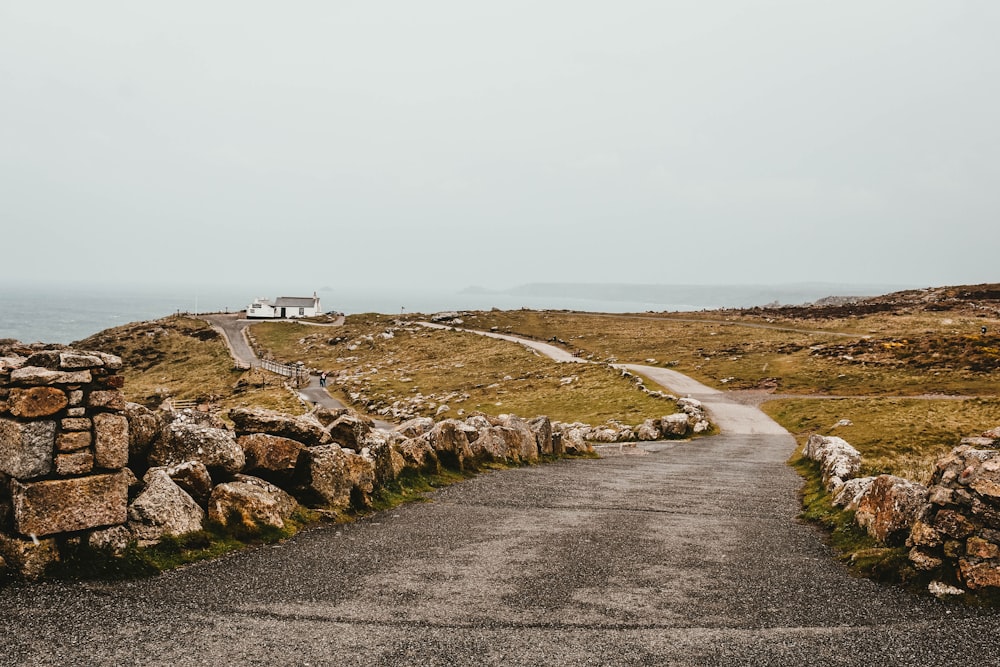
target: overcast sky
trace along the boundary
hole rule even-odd
[[[119,283],[245,283],[268,295],[267,284],[302,285],[303,294],[322,286],[510,286],[533,281],[669,283],[776,283],[815,281],[936,285],[999,281],[1000,213],[1000,2],[906,0],[474,1],[105,2],[0,0],[0,285],[25,277]]]

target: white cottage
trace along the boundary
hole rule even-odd
[[[257,319],[282,319],[312,317],[322,313],[319,297],[314,293],[312,297],[278,297],[273,303],[264,298],[255,299],[246,309],[246,317]]]

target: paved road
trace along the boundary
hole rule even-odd
[[[717,392],[702,393],[724,434],[687,443],[663,443],[628,455],[492,472],[434,493],[433,502],[410,505],[348,525],[313,530],[280,544],[172,572],[151,580],[123,583],[18,585],[0,591],[0,664],[185,665],[945,665],[996,664],[1000,651],[1000,612],[964,608],[850,576],[834,559],[817,531],[797,521],[799,478],[785,464],[794,440],[756,410],[731,417]]]

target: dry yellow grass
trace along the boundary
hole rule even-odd
[[[619,372],[602,365],[558,364],[515,343],[491,339],[467,332],[427,329],[411,324],[399,326],[390,317],[366,315],[349,317],[344,328],[319,330],[302,324],[274,323],[255,324],[252,333],[258,347],[284,362],[302,361],[308,366],[331,371],[331,388],[338,387],[347,400],[381,414],[386,410],[412,410],[413,414],[451,416],[479,411],[489,414],[511,413],[529,417],[543,414],[560,421],[580,421],[595,424],[614,419],[631,425],[675,411],[674,403],[645,394]]]
[[[304,408],[295,395],[284,387],[281,379],[264,373],[236,370],[223,339],[205,321],[181,316],[172,316],[156,321],[136,323],[106,330],[77,343],[76,347],[100,350],[122,356],[125,385],[122,390],[128,400],[156,408],[167,398],[191,399],[223,409],[239,406],[258,406],[299,414]]]
[[[1000,399],[926,400],[907,398],[851,398],[822,400],[806,399],[779,400],[766,403],[761,408],[794,434],[801,444],[812,434],[834,435],[847,441],[862,454],[864,474],[893,474],[927,484],[937,460],[959,444],[961,437],[973,436],[1000,424]],[[850,420],[853,425],[833,428],[842,419]]]

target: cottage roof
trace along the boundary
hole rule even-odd
[[[275,307],[307,308],[315,307],[317,299],[314,297],[278,297],[274,303]]]

